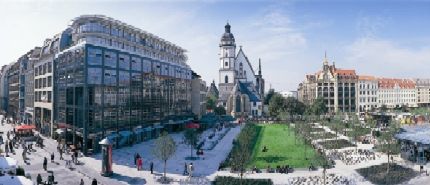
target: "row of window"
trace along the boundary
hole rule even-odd
[[[172,46],[169,46],[156,41],[152,39],[147,39],[142,37],[138,34],[131,31],[130,32],[125,29],[119,27],[107,25],[103,25],[98,22],[88,22],[90,23],[85,23],[81,25],[77,28],[77,33],[86,33],[88,32],[103,33],[114,36],[122,38],[131,42],[133,42],[159,50],[172,54],[178,55],[181,54],[181,51]]]
[[[51,87],[52,85],[52,76],[49,76],[45,78],[39,78],[34,80],[34,87],[35,89],[39,89],[47,87]]]
[[[167,63],[152,61],[148,59],[143,59],[139,57],[129,55],[120,53],[118,54],[113,51],[104,50],[104,54],[102,49],[98,49],[89,47],[87,52],[88,54],[88,62],[87,60],[88,65],[101,66],[104,58],[104,66],[111,68],[117,68],[125,70],[130,70],[148,73],[152,72],[156,75],[161,75],[174,77],[178,78],[191,79],[191,71],[187,69],[167,64]]]
[[[52,73],[52,64],[51,62],[47,62],[47,63],[42,64],[44,65],[39,65],[39,66],[34,68],[34,70],[35,76],[44,75],[47,73]]]
[[[35,94],[34,101],[37,102],[46,102],[50,103],[52,100],[52,92],[50,91],[35,91],[35,92],[34,96]]]

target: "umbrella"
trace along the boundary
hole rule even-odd
[[[186,128],[200,128],[200,125],[197,123],[188,123],[186,126]]]

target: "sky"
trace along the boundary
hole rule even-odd
[[[258,66],[258,59],[261,58],[263,76],[266,81],[266,90],[271,87],[278,91],[296,90],[298,85],[304,78],[306,74],[314,73],[321,68],[325,52],[329,61],[334,62],[337,68],[355,69],[358,74],[382,77],[415,78],[430,78],[430,0],[412,1],[393,0],[389,1],[373,1],[367,0],[356,2],[351,0],[324,1],[320,0],[292,1],[251,0],[247,1],[229,0],[198,0],[120,1],[83,1],[79,0],[71,1],[24,1],[0,0],[0,65],[11,63],[36,46],[41,46],[44,40],[64,30],[73,18],[85,14],[103,14],[154,34],[186,49],[190,67],[201,76],[209,85],[213,80],[218,81],[219,57],[219,43],[227,21],[235,37],[237,46],[241,46],[256,70]]]

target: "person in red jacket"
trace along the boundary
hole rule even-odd
[[[143,163],[142,158],[138,158],[137,163],[137,170],[140,171],[142,167]]]

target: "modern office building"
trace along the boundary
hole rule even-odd
[[[59,35],[58,39],[54,38],[49,46],[56,45],[58,50],[54,56],[55,65],[53,69],[55,81],[53,85],[55,90],[54,128],[68,128],[73,132],[73,143],[82,143],[83,151],[90,149],[97,151],[99,147],[97,143],[104,137],[108,137],[116,141],[116,146],[125,145],[157,135],[163,127],[169,130],[174,130],[181,127],[180,123],[192,116],[191,107],[191,70],[187,63],[186,51],[180,47],[143,30],[105,16],[95,15],[84,15],[74,19],[68,28]],[[49,81],[49,77],[44,74],[43,78]],[[48,91],[42,94],[48,95]]]
[[[376,77],[372,76],[367,76],[361,75],[358,77],[357,90],[357,98],[358,112],[369,112],[378,108],[378,94],[377,96],[378,88],[378,80]]]

